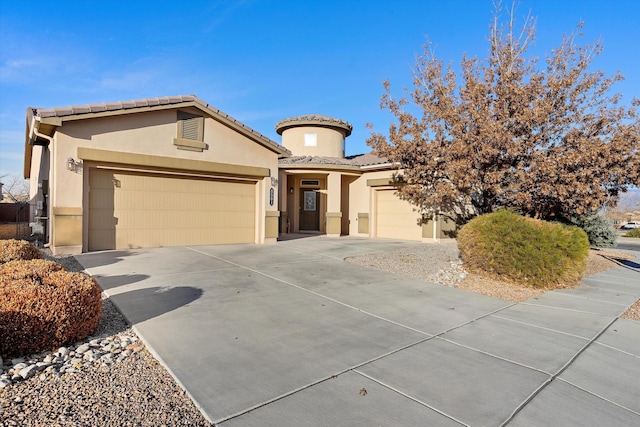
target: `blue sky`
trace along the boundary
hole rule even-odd
[[[491,0],[287,1],[266,0],[230,1],[114,1],[35,1],[0,0],[0,175],[22,173],[25,111],[28,106],[45,108],[162,96],[194,94],[277,142],[281,142],[273,127],[280,119],[305,114],[321,114],[345,119],[354,125],[353,135],[347,139],[347,155],[368,152],[366,123],[372,123],[377,131],[386,131],[392,118],[379,108],[383,80],[389,79],[396,94],[411,84],[411,66],[428,36],[441,60],[459,62],[464,51],[470,56],[485,57],[488,50],[487,36],[493,8]],[[537,39],[533,54],[541,56],[558,46],[563,33],[572,32],[580,20],[585,21],[583,44],[602,38],[605,49],[593,66],[610,74],[620,70],[627,79],[615,87],[626,104],[640,95],[640,3],[635,0],[598,1],[592,0],[522,0],[516,17],[531,13],[537,20]]]

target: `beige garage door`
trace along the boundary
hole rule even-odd
[[[255,239],[255,182],[224,181],[107,170],[92,169],[90,173],[89,214],[89,250],[99,250],[189,245],[239,243],[253,243]]]
[[[417,224],[419,214],[413,210],[415,208],[406,201],[400,200],[395,194],[395,190],[378,190],[376,193],[376,221],[377,237],[391,238],[411,240],[422,240],[422,227]]]

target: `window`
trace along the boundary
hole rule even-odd
[[[179,149],[193,151],[202,151],[208,148],[204,141],[204,117],[182,111],[177,111],[177,138],[174,139],[174,144]]]
[[[315,133],[305,133],[304,136],[304,146],[309,147],[313,146],[317,146],[317,134]]]
[[[301,186],[315,186],[315,187],[319,186],[319,180],[301,180]]]

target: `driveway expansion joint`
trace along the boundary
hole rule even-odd
[[[531,396],[518,406],[511,415],[502,425],[502,426],[506,425],[536,396],[545,388],[560,376],[575,360],[601,336],[614,324],[618,317],[616,317],[608,323],[601,331],[592,338],[579,350],[554,374],[550,376],[549,380],[544,383],[543,385],[533,392]]]

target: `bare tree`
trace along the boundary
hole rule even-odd
[[[389,110],[395,117],[387,135],[373,132],[367,141],[376,153],[397,164],[399,169],[395,175],[399,196],[413,203],[425,214],[439,210],[453,212],[473,206],[475,213],[490,212],[500,207],[508,207],[527,215],[544,219],[573,216],[595,211],[607,203],[614,207],[619,193],[640,182],[640,123],[637,112],[640,101],[635,98],[629,107],[620,105],[621,95],[609,95],[612,85],[623,79],[619,73],[609,77],[600,71],[591,72],[587,69],[603,49],[601,41],[584,46],[577,43],[582,22],[574,33],[564,36],[560,46],[552,51],[542,67],[535,57],[526,56],[535,38],[535,20],[528,16],[521,27],[516,28],[515,7],[509,9],[503,22],[498,4],[490,32],[490,51],[487,59],[461,58],[461,76],[456,75],[451,64],[445,67],[428,44],[417,59],[413,75],[413,89],[399,99],[392,98],[390,82],[384,82],[385,93],[382,97],[381,108]]]
[[[3,182],[2,191],[5,197],[14,203],[29,203],[30,193],[29,181],[21,178],[15,175],[5,175],[0,178]]]

